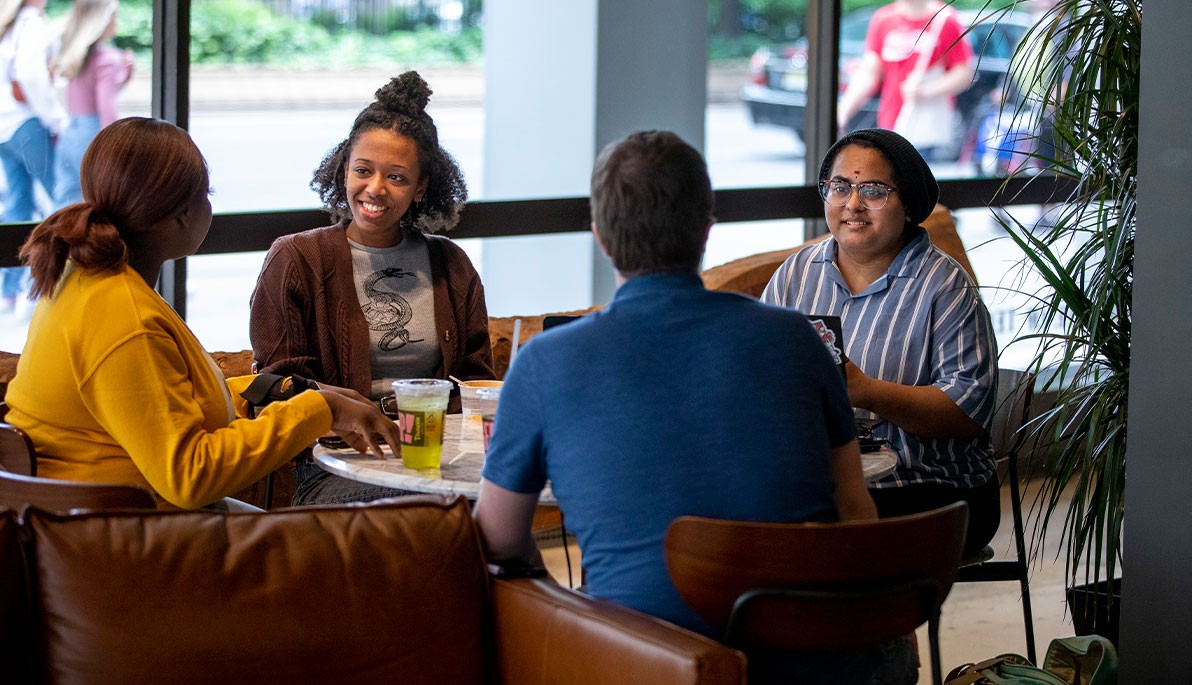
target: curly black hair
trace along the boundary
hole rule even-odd
[[[375,129],[387,130],[410,138],[415,142],[422,175],[429,180],[422,202],[413,203],[399,222],[403,230],[416,230],[426,233],[447,232],[458,223],[460,212],[467,198],[467,190],[463,175],[455,159],[440,146],[437,129],[433,120],[425,111],[432,92],[425,80],[415,71],[407,71],[380,88],[375,93],[376,100],[359,113],[347,138],[329,152],[315,171],[310,187],[320,196],[326,210],[334,221],[349,221],[352,217],[345,184],[345,163],[352,148],[364,132]]]

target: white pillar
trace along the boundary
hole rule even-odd
[[[485,4],[485,127],[484,184],[486,200],[587,196],[594,159],[604,145],[639,129],[670,129],[701,150],[703,146],[707,58],[706,4],[687,0],[495,0]],[[490,315],[501,316],[571,310],[607,302],[613,291],[612,268],[588,233],[492,239],[484,241],[482,267]]]

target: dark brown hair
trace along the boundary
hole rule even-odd
[[[453,157],[440,146],[436,126],[426,110],[432,90],[416,71],[408,71],[395,78],[375,92],[376,99],[358,115],[347,138],[329,152],[314,173],[310,187],[320,196],[326,210],[335,221],[349,221],[352,217],[345,181],[345,164],[352,149],[363,133],[377,128],[410,138],[416,145],[421,177],[428,180],[427,190],[421,202],[413,203],[401,219],[401,228],[429,233],[447,232],[458,223],[459,214],[467,198],[467,191],[462,172]]]
[[[114,270],[128,261],[127,240],[162,221],[180,213],[209,191],[209,180],[206,162],[186,131],[170,123],[150,118],[130,117],[114,122],[100,131],[85,152],[79,169],[83,201],[66,207],[51,215],[35,228],[20,250],[21,261],[30,267],[32,281],[31,294],[36,297],[52,293],[61,276],[68,257],[80,268],[94,270]]]
[[[658,272],[693,272],[698,270],[704,249],[706,228],[713,219],[713,195],[705,161],[700,153],[673,133],[666,131],[646,131],[632,134],[622,141],[605,147],[597,159],[591,182],[591,217],[602,243],[619,272],[627,276]]]

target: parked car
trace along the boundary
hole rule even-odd
[[[1005,80],[1014,50],[1032,25],[1031,17],[1024,13],[1007,13],[995,18],[974,10],[956,10],[962,25],[970,26],[965,38],[974,49],[976,71],[972,87],[956,96],[958,116],[954,141],[946,156],[950,159],[971,160],[982,120],[999,105],[991,100],[990,95]],[[807,80],[808,40],[803,37],[791,44],[759,48],[751,58],[750,80],[741,91],[741,98],[747,104],[754,123],[788,127],[802,140],[803,135]],[[852,12],[842,17],[840,26],[839,91],[843,92],[864,51],[865,38],[870,20],[876,9],[871,7]],[[849,130],[875,126],[878,101],[876,96],[864,105],[849,124]]]

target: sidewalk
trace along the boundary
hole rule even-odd
[[[194,67],[191,72],[190,91],[192,111],[271,110],[357,108],[370,101],[378,88],[400,71],[390,69],[314,70],[294,70],[276,67]],[[418,69],[434,90],[431,102],[440,106],[481,107],[483,102],[485,84],[483,66],[431,67]],[[741,87],[749,77],[747,64],[710,65],[708,75],[708,103],[736,102]],[[120,112],[148,114],[151,104],[151,75],[147,66],[136,71],[131,82],[122,90],[119,99]]]

